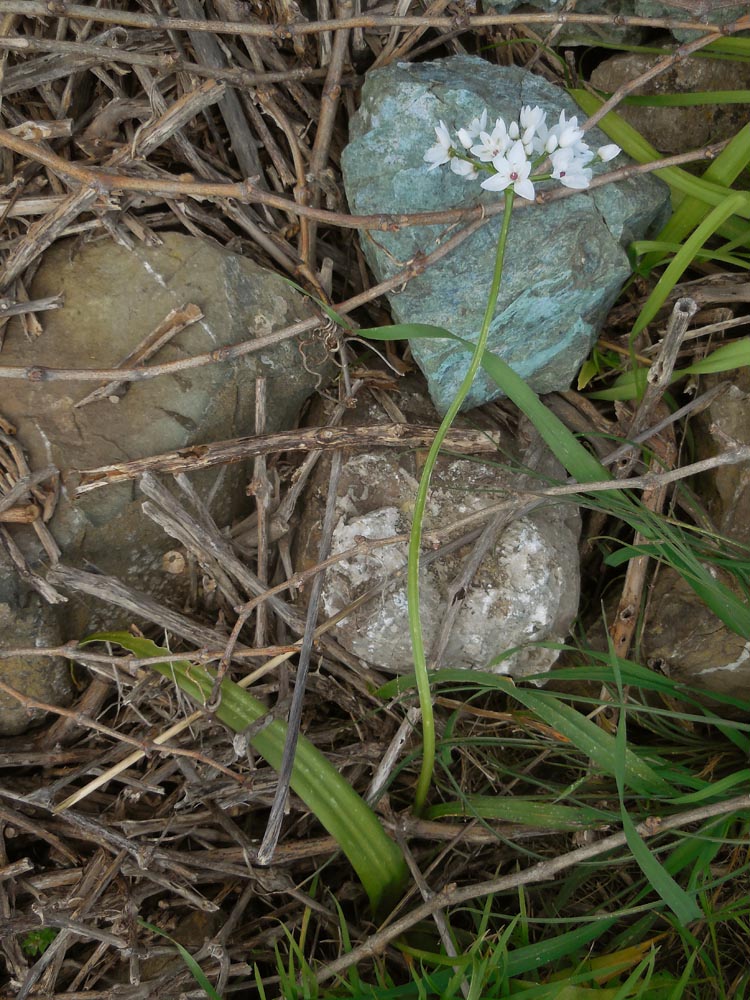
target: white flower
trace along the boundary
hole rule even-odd
[[[519,140],[512,145],[506,154],[495,157],[492,162],[496,172],[486,180],[482,182],[481,187],[487,190],[502,191],[511,186],[517,195],[533,202],[535,196],[534,187],[529,177],[531,164],[527,158],[523,143]]]
[[[536,131],[539,125],[545,122],[546,112],[538,106],[532,108],[529,106],[524,106],[521,110],[519,117],[520,126],[525,130],[531,129]]]
[[[550,154],[559,148],[568,148],[572,146],[578,146],[577,153],[582,154],[582,147],[589,148],[582,142],[583,130],[578,127],[576,115],[567,120],[565,111],[561,111],[558,123],[548,129],[544,120],[539,121],[536,127],[536,133],[533,139],[533,148],[538,154],[545,153]]]
[[[565,147],[565,151],[571,154],[572,159],[582,166],[586,166],[592,163],[596,156],[587,143],[581,140],[577,140],[572,146]]]
[[[459,139],[465,149],[470,149],[474,143],[474,141],[480,134],[486,130],[487,118],[487,111],[485,108],[480,117],[475,117],[467,127],[459,129],[457,133]]]
[[[523,130],[521,137],[527,155],[531,156],[534,151],[534,148],[537,131],[540,127],[544,127],[546,112],[537,106],[533,108],[529,106],[523,107],[519,116],[519,121],[520,125]]]
[[[477,136],[486,129],[487,121],[487,110],[485,107],[480,117],[475,117],[470,124],[468,128],[475,136]]]
[[[547,114],[541,107],[526,105],[521,108],[518,118],[506,126],[504,118],[497,118],[491,132],[486,131],[488,113],[485,109],[466,126],[458,129],[454,138],[442,119],[435,129],[437,141],[422,157],[431,170],[449,162],[452,172],[466,180],[480,179],[482,189],[494,191],[504,191],[510,188],[521,197],[532,201],[535,197],[534,182],[552,177],[570,189],[583,190],[589,187],[593,176],[592,164],[609,162],[622,151],[616,144],[604,145],[595,153],[584,139],[584,130],[578,126],[578,118],[561,111],[556,123],[550,129],[546,123]]]
[[[431,165],[427,168],[431,170],[448,162],[451,158],[453,149],[453,145],[450,134],[444,122],[441,120],[435,130],[438,142],[428,150],[424,155],[423,160]]]
[[[596,155],[601,162],[608,162],[617,156],[621,151],[620,147],[615,144],[609,144],[599,148]]]
[[[461,159],[457,157],[453,157],[450,162],[451,170],[458,175],[463,177],[468,180],[472,179],[478,176],[478,172],[474,164],[465,160]]]
[[[577,116],[573,116],[569,121],[566,121],[564,109],[560,114],[559,124],[554,128],[557,130],[558,144],[559,148],[566,148],[573,145],[582,139],[584,133],[577,125]]]
[[[586,164],[593,154],[585,158],[576,156],[571,148],[555,150],[550,156],[553,168],[552,177],[558,180],[566,187],[578,190],[582,190],[589,187],[593,172]]]
[[[502,156],[511,144],[503,119],[498,118],[491,135],[484,131],[480,133],[480,143],[471,147],[471,153],[483,162],[489,162],[498,156]]]

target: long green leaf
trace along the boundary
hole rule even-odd
[[[519,701],[568,739],[575,746],[589,757],[604,773],[615,775],[617,767],[623,767],[626,785],[644,796],[658,795],[671,797],[674,793],[672,786],[645,761],[628,747],[621,753],[616,746],[614,738],[571,706],[563,702],[554,695],[522,687],[513,686],[508,692],[510,696]]]
[[[743,127],[713,162],[706,169],[702,178],[708,182],[730,187],[750,162],[750,124]],[[692,195],[683,199],[657,237],[660,241],[681,243],[705,217],[708,211],[705,201]],[[660,260],[660,253],[653,253],[642,260],[641,265],[647,271]]]
[[[615,764],[615,775],[620,801],[622,825],[630,851],[652,887],[672,910],[683,925],[698,919],[702,916],[702,912],[693,898],[680,887],[666,870],[647,846],[630,817],[625,800],[625,786],[627,782],[625,758],[628,749],[626,731],[626,710],[623,697],[622,683],[613,650],[613,672],[618,688],[621,704],[615,741],[617,749]]]
[[[728,218],[737,213],[742,206],[750,206],[750,199],[746,193],[735,193],[724,199],[723,203],[716,206],[688,238],[662,275],[643,307],[633,328],[631,336],[637,335],[652,321],[682,275],[692,262],[697,252]]]
[[[712,782],[708,783],[700,790],[676,797],[673,801],[675,805],[688,805],[701,803],[727,796],[739,785],[746,789],[750,786],[750,769],[745,768]]]
[[[385,832],[374,813],[323,755],[304,737],[300,735],[290,785],[329,833],[334,837],[359,877],[376,912],[383,912],[396,901],[404,886],[408,872],[401,851]],[[220,701],[215,715],[234,732],[243,732],[253,722],[268,713],[266,706],[232,681],[223,680]],[[152,668],[173,681],[199,705],[204,705],[211,694],[215,678],[207,669],[186,661],[151,664]],[[275,720],[249,739],[253,746],[275,770],[279,770],[286,736],[286,725],[279,720]],[[89,636],[84,642],[98,641],[116,643],[141,658],[169,655],[169,651],[148,640],[134,637],[129,632],[104,632]]]
[[[623,804],[621,820],[630,851],[652,887],[676,915],[681,924],[686,924],[701,918],[703,914],[694,899],[679,886],[660,863],[643,840],[628,813],[627,807]]]

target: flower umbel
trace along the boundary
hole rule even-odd
[[[486,131],[488,115],[485,109],[467,125],[457,129],[455,140],[443,120],[435,129],[437,142],[423,155],[430,171],[449,162],[452,172],[468,181],[482,176],[481,187],[486,190],[505,191],[509,189],[526,200],[535,200],[534,182],[553,178],[571,189],[583,190],[589,187],[593,174],[593,164],[608,162],[619,154],[620,148],[614,144],[604,145],[594,152],[585,141],[576,116],[569,117],[561,110],[557,123],[548,129],[545,111],[539,107],[523,106],[517,119],[506,125],[505,119],[497,118],[491,132]]]
[[[523,143],[519,139],[511,147],[505,155],[498,156],[493,159],[492,164],[496,172],[481,183],[481,187],[488,190],[502,191],[511,186],[516,194],[528,200],[533,200],[535,196],[533,184],[529,178],[531,163],[527,157]]]

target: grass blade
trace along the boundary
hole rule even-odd
[[[724,199],[723,203],[715,207],[688,238],[660,278],[641,311],[631,333],[631,338],[640,333],[655,316],[668,297],[677,282],[692,262],[697,251],[704,246],[708,239],[715,234],[723,222],[737,213],[742,206],[750,208],[750,199],[747,194],[737,192]]]
[[[702,917],[702,912],[693,898],[680,887],[661,864],[646,844],[630,817],[625,801],[625,786],[627,782],[625,760],[625,755],[628,749],[626,731],[626,710],[623,697],[622,681],[615,661],[612,666],[619,693],[621,705],[615,739],[617,750],[615,761],[615,775],[620,801],[622,825],[630,851],[652,887],[675,914],[683,926]]]
[[[602,918],[539,943],[515,949],[508,954],[507,971],[509,976],[515,977],[544,966],[552,964],[573,954],[577,951],[587,946],[605,933],[617,920]]]
[[[628,747],[622,752],[615,744],[615,738],[601,729],[593,722],[553,694],[515,685],[510,678],[486,672],[471,671],[469,678],[466,671],[451,669],[431,672],[432,683],[450,682],[476,685],[485,689],[503,691],[536,715],[597,765],[598,770],[614,777],[618,761],[618,754],[622,756],[626,785],[645,797],[660,796],[671,797],[676,793],[672,786],[649,764]],[[414,676],[400,677],[381,688],[379,693],[386,698],[410,690],[414,684]]]
[[[429,819],[437,819],[449,816],[492,819],[546,829],[579,829],[612,822],[616,817],[612,813],[591,807],[579,807],[559,805],[544,800],[527,798],[515,795],[511,797],[473,795],[467,797],[465,801],[445,802],[427,809],[425,816]]]
[[[204,991],[209,1000],[223,1000],[207,978],[199,964],[181,943],[156,926],[144,920],[139,918],[139,923],[151,931],[161,936],[173,944],[178,951],[180,956],[198,984]]]

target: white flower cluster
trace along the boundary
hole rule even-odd
[[[595,153],[583,139],[583,130],[578,127],[577,117],[566,118],[565,112],[561,111],[557,124],[549,128],[546,123],[546,112],[538,107],[525,106],[521,110],[518,121],[512,121],[508,127],[502,118],[497,118],[491,131],[487,130],[487,109],[466,127],[457,129],[455,141],[442,120],[435,129],[438,142],[423,155],[431,170],[449,162],[452,171],[468,180],[487,174],[480,187],[498,192],[512,187],[515,193],[528,200],[535,199],[534,182],[551,178],[559,180],[566,187],[581,190],[587,188],[593,175],[592,165],[597,162],[607,162],[619,154],[620,148],[614,144],[604,145]]]

